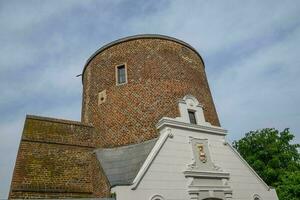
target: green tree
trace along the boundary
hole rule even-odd
[[[276,189],[279,197],[279,199],[281,199],[286,200],[284,199],[293,200],[299,200],[300,196],[300,170],[293,172],[286,172],[284,175],[280,176],[280,177],[281,180],[280,185],[278,185]]]
[[[245,137],[237,141],[232,142],[234,147],[261,177],[268,185],[275,187],[281,200],[288,199],[299,199],[300,185],[300,155],[297,149],[300,147],[300,145],[291,143],[294,137],[293,133],[290,133],[289,129],[285,129],[281,132],[273,128],[268,128],[260,130],[253,131],[246,133]],[[289,192],[293,196],[289,197],[285,194]]]

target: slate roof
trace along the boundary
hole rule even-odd
[[[132,145],[113,148],[104,148],[96,149],[95,152],[100,163],[109,181],[111,186],[120,185],[130,185],[133,181],[137,174],[150,152],[154,146],[158,138],[141,143]]]

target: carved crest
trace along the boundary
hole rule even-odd
[[[206,153],[205,153],[204,149],[204,145],[202,144],[197,144],[197,146],[199,154],[199,160],[204,163],[207,161]]]

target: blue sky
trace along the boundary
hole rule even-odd
[[[240,138],[248,131],[267,127],[274,127],[281,130],[287,127],[296,135],[296,142],[300,141],[300,71],[300,1],[296,0],[279,1],[275,0],[253,1],[227,0],[228,1],[182,0],[143,1],[123,0],[63,0],[7,1],[1,0],[0,5],[0,92],[0,198],[7,198],[16,155],[26,114],[31,114],[76,120],[80,120],[82,87],[80,78],[75,78],[81,71],[88,57],[101,46],[118,38],[141,33],[156,33],[175,37],[189,43],[199,51],[205,62],[207,75],[222,126],[230,131],[228,137],[231,141]]]

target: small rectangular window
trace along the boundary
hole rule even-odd
[[[191,124],[197,124],[196,119],[195,112],[193,111],[188,110],[190,111],[188,111],[189,119]]]
[[[117,71],[116,69],[117,75],[117,84],[123,84],[127,82],[126,75],[126,69],[125,65],[119,65],[121,66],[117,66]]]

